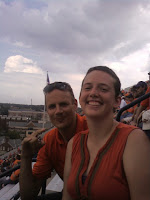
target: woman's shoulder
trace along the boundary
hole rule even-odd
[[[73,142],[79,141],[80,139],[87,136],[89,132],[89,130],[84,130],[86,131],[82,131],[75,134],[73,138]]]
[[[140,128],[132,125],[125,124],[121,122],[120,121],[117,127],[117,128],[119,131],[125,133],[123,134],[127,133],[128,134],[135,130],[142,130]]]
[[[70,149],[74,148],[73,149],[77,147],[81,140],[81,138],[83,138],[87,137],[89,131],[87,130],[83,131],[80,132],[75,134],[73,138],[72,137],[68,143],[68,148]]]

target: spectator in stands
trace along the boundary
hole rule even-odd
[[[120,109],[127,105],[126,101],[125,100],[125,96],[122,96],[121,98]]]
[[[69,141],[67,149],[64,174],[64,185],[63,200],[81,199],[98,200],[102,199],[113,200],[142,200],[150,199],[150,192],[149,188],[150,184],[150,161],[149,157],[150,153],[150,148],[149,141],[143,131],[136,127],[117,122],[113,118],[113,109],[119,105],[120,101],[119,95],[120,89],[120,81],[114,72],[109,68],[102,66],[98,66],[89,69],[84,79],[83,80],[79,99],[82,109],[85,114],[87,121],[89,130],[83,131],[77,134]]]
[[[145,94],[147,88],[147,84],[145,82],[141,81],[140,81],[134,86],[133,87],[131,90],[132,93],[134,97],[134,101],[135,100]],[[137,115],[137,111],[140,105],[140,103],[137,104],[133,107],[134,111],[132,118],[130,121],[131,124],[134,125],[136,124],[133,122],[135,119]],[[141,128],[141,123],[139,127]]]
[[[51,121],[56,128],[55,128],[50,131],[44,136],[44,140],[40,141],[38,135],[44,131],[44,129],[34,132],[30,135],[25,138],[22,143],[21,164],[20,182],[21,200],[36,199],[40,188],[44,180],[51,176],[51,171],[54,169],[63,180],[64,165],[66,150],[68,141],[77,133],[87,129],[87,124],[84,116],[79,116],[76,112],[77,106],[77,102],[75,98],[71,87],[68,83],[62,82],[56,82],[46,86],[44,89],[44,92],[46,96],[46,105],[47,111]],[[34,164],[33,173],[31,167],[32,158],[33,154],[39,150],[40,149],[37,157],[37,161],[35,165]],[[62,195],[60,192],[56,194],[49,194],[49,199],[61,199]],[[46,197],[37,198],[40,199],[45,199]]]
[[[0,165],[4,162],[2,161],[4,160],[0,159]]]
[[[16,167],[15,166],[20,164],[21,160],[21,156],[22,155],[18,154],[17,153],[15,161],[13,162],[12,167]]]
[[[150,110],[150,97],[142,101],[140,105],[137,110],[136,114],[132,122],[130,123],[137,126],[138,126],[140,120],[142,116],[142,112],[147,110],[149,112],[148,110]],[[145,94],[150,93],[150,90],[149,81],[148,83],[147,87],[148,86],[147,90]],[[150,139],[150,132],[149,134],[150,130],[146,130],[148,131],[145,131],[149,137]]]
[[[147,89],[147,84],[143,81],[139,81],[136,86],[138,95],[136,96],[139,97],[145,94],[145,93]]]
[[[4,181],[3,182],[1,186],[2,188],[8,184],[14,184],[18,183],[19,179],[20,169],[15,170],[17,171],[12,172],[12,173],[9,179]]]
[[[146,134],[149,138],[150,140],[150,108],[149,110],[143,111],[142,116],[142,121],[143,125],[142,123],[142,129]]]
[[[126,123],[128,124],[131,120],[134,113],[134,107],[132,107],[124,111],[121,117],[121,122]],[[126,95],[126,99],[125,97],[126,100],[126,103],[129,104],[134,100],[134,98],[132,94],[130,92],[130,95],[129,93],[127,97]]]

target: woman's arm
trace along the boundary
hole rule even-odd
[[[62,200],[72,200],[72,199],[67,191],[67,183],[71,168],[71,161],[72,149],[73,137],[69,142],[67,147],[66,156],[65,162],[64,173],[64,183],[63,196]]]
[[[124,153],[123,158],[123,160],[124,168],[128,183],[131,197],[131,200],[149,200],[150,198],[150,143],[148,139],[148,138],[143,131],[139,129],[136,129],[132,131],[132,132],[129,136],[127,142]]]

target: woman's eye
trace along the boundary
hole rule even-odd
[[[101,91],[106,92],[109,90],[105,88],[101,88]]]

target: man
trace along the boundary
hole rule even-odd
[[[147,84],[145,83],[146,82],[140,81],[136,84],[138,85],[135,85],[136,90],[137,94],[136,92],[136,98],[138,98],[143,95],[144,95],[147,89]],[[131,123],[133,125],[137,125],[137,121],[138,117],[141,112],[141,103],[138,103],[138,104],[134,106],[134,112]]]
[[[137,94],[138,96],[136,97],[139,97],[145,94],[145,93],[147,89],[147,84],[143,81],[139,81],[135,87],[137,88]]]
[[[87,126],[85,118],[80,116],[76,113],[77,106],[77,102],[74,96],[72,89],[68,83],[62,82],[56,82],[46,86],[44,89],[44,92],[46,96],[46,105],[47,111],[51,121],[56,128],[53,129],[45,135],[43,141],[40,140],[38,135],[46,129],[42,129],[33,133],[25,138],[22,143],[22,158],[20,178],[20,183],[21,199],[24,200],[32,199],[36,199],[40,188],[44,180],[51,176],[52,169],[54,169],[63,180],[63,175],[65,158],[66,150],[68,141],[77,133],[87,129]],[[33,154],[37,152],[40,149],[38,153],[37,160],[32,172],[31,164]],[[60,199],[61,199],[61,194],[56,194],[55,199]],[[54,199],[54,197],[50,196],[50,200]],[[41,199],[46,199],[45,197]]]
[[[140,105],[137,110],[136,115],[132,123],[134,125],[138,126],[138,122],[139,122],[142,116],[142,112],[145,110],[150,110],[150,97],[146,99],[141,102]],[[150,93],[150,90],[149,81],[147,85],[148,87],[145,94],[146,94]],[[146,131],[143,129],[146,133],[147,131],[147,133],[150,139],[150,130]],[[145,118],[143,115],[143,120]]]

